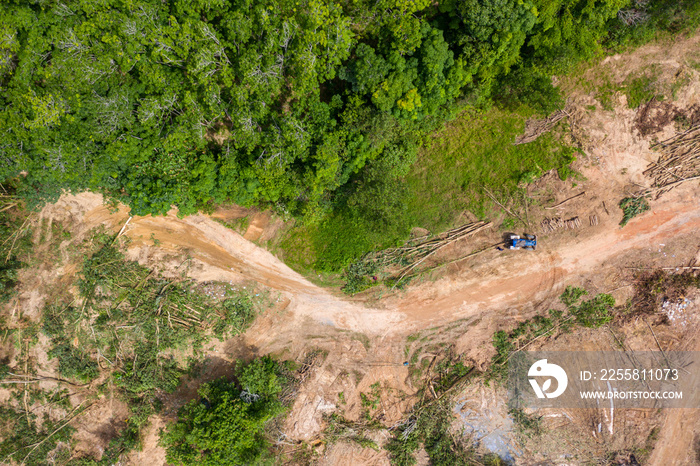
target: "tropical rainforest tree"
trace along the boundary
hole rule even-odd
[[[282,412],[282,406],[277,397],[282,388],[278,376],[280,366],[276,361],[266,356],[255,360],[240,371],[237,384],[222,379],[202,385],[199,390],[200,399],[192,401],[179,410],[177,422],[171,424],[161,437],[162,443],[166,449],[168,463],[180,465],[232,465],[253,464],[264,454],[267,444],[263,435],[263,428],[266,421]]]
[[[176,205],[184,215],[225,199],[245,205],[266,204],[314,220],[344,200],[342,188],[362,178],[364,166],[421,144],[422,137],[452,115],[452,104],[458,100],[514,88],[513,79],[504,87],[499,83],[513,67],[541,88],[551,72],[601,51],[601,42],[621,8],[635,8],[632,0],[448,0],[436,3],[428,0],[362,0],[343,2],[315,0],[9,0],[0,5],[0,178],[17,178],[19,194],[35,203],[56,197],[63,190],[98,189],[129,204],[135,214],[163,213]],[[678,18],[681,13],[666,0],[655,0],[649,8],[659,18]]]

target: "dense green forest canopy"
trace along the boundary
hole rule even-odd
[[[636,26],[622,24],[618,11],[636,11],[644,5],[647,24],[664,21],[671,28],[695,2],[611,0],[343,0],[337,2],[316,0],[9,0],[0,7],[0,179],[17,178],[19,193],[35,202],[54,198],[63,190],[97,189],[130,205],[134,214],[163,213],[175,204],[183,215],[225,200],[245,205],[264,204],[313,220],[353,189],[364,167],[377,163],[385,177],[400,177],[412,160],[423,135],[449,118],[457,101],[483,102],[515,68],[523,75],[547,76],[600,51],[603,40],[626,38]],[[508,84],[509,94],[523,90]],[[529,77],[522,82],[541,82]]]

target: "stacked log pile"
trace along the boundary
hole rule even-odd
[[[542,233],[550,233],[556,230],[561,229],[568,229],[575,230],[581,226],[581,222],[578,216],[577,216],[567,220],[564,220],[558,217],[554,218],[544,218],[541,223]]]
[[[680,133],[665,141],[658,143],[656,146],[661,148],[661,154],[658,160],[650,164],[644,173],[653,180],[653,187],[644,194],[652,194],[657,198],[685,181],[696,179],[700,176],[700,125],[696,125],[684,132]]]

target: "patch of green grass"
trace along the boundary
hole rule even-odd
[[[614,108],[614,98],[620,86],[614,83],[609,75],[605,74],[598,77],[602,82],[596,87],[596,96],[600,102],[603,109],[607,111],[612,111]]]
[[[687,62],[686,62],[689,67],[697,71],[700,71],[700,59],[688,59]]]
[[[516,221],[514,218],[510,217],[506,217],[503,221],[500,228],[505,231],[506,230],[512,230],[516,225]]]
[[[300,273],[316,285],[328,287],[341,287],[345,282],[337,271],[330,272],[318,269],[315,265],[317,256],[316,247],[321,236],[318,230],[318,225],[299,225],[292,228],[284,234],[279,243],[273,247],[273,252],[281,258],[285,263],[296,271]]]
[[[612,111],[614,107],[614,97],[619,92],[624,94],[627,98],[627,104],[629,108],[634,109],[654,98],[663,99],[666,93],[660,87],[658,80],[658,70],[653,68],[640,73],[633,73],[627,76],[622,83],[617,83],[613,81],[611,76],[605,73],[596,76],[597,83],[596,90],[596,96],[600,102],[604,110]],[[672,87],[668,92],[668,97],[672,96],[678,91]]]
[[[366,351],[370,351],[369,350],[371,346],[371,342],[368,336],[360,332],[356,332],[345,330],[340,330],[341,332],[349,335],[352,340],[356,340],[362,344]]]
[[[669,96],[672,100],[676,100],[678,98],[680,90],[687,85],[692,81],[692,74],[685,72],[677,76],[671,83],[669,89]]]
[[[304,262],[314,269],[324,271],[339,271],[367,252],[376,249],[382,249],[399,245],[409,234],[410,228],[403,211],[395,211],[396,217],[392,218],[390,223],[381,228],[377,228],[362,217],[341,209],[328,217],[318,225],[304,227],[301,234],[307,236],[311,250],[309,255],[305,257]]]
[[[558,140],[556,131],[548,133],[529,144],[513,145],[514,138],[522,132],[529,113],[507,113],[494,108],[484,112],[467,112],[434,136],[432,144],[424,150],[406,178],[406,182],[412,195],[409,200],[408,208],[415,225],[437,232],[452,226],[457,216],[465,210],[470,210],[480,217],[485,217],[494,206],[484,193],[483,186],[505,199],[511,197],[520,198],[519,182],[534,179],[551,169],[567,166],[574,160],[575,149],[564,145]]]
[[[509,413],[517,427],[518,432],[522,435],[529,437],[536,437],[542,434],[542,416],[538,416],[526,413],[522,408],[517,408],[513,407],[509,409]]]
[[[627,97],[627,103],[629,108],[634,109],[656,97],[660,97],[656,87],[656,79],[646,75],[643,75],[638,77],[629,77],[625,82],[624,92]]]

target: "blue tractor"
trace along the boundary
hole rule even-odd
[[[537,246],[537,236],[533,235],[525,234],[523,239],[519,235],[511,234],[507,242],[507,246],[511,249],[521,249],[535,250]]]

